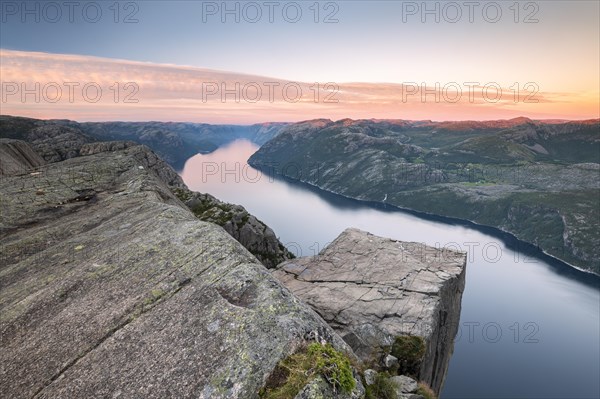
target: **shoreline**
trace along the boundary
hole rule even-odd
[[[501,240],[509,249],[516,250],[525,254],[545,261],[561,274],[567,274],[584,279],[595,278],[597,286],[600,281],[600,274],[591,271],[572,264],[544,251],[543,249],[531,243],[521,240],[513,234],[498,227],[480,224],[471,220],[452,217],[411,209],[388,203],[361,199],[351,197],[318,186],[312,183],[292,178],[269,170],[261,165],[248,163],[248,165],[258,170],[271,178],[277,178],[293,184],[299,184],[309,188],[314,192],[322,194],[332,195],[380,210],[389,210],[392,212],[403,212],[427,220],[438,222],[449,225],[459,225],[472,228],[478,231],[492,236]]]

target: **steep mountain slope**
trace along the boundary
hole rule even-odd
[[[595,272],[600,272],[600,152],[600,124],[599,120],[549,123],[519,118],[511,121],[472,122],[420,122],[367,120],[334,122],[326,120],[308,121],[288,126],[275,138],[261,147],[248,161],[251,165],[357,199],[390,203],[402,207],[433,214],[464,219],[505,230],[568,263]]]

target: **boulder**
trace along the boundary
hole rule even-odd
[[[350,228],[346,230],[317,256],[299,258],[282,263],[273,273],[282,283],[319,313],[346,341],[367,365],[379,365],[382,357],[387,355],[396,338],[407,335],[421,337],[424,344],[424,355],[416,376],[439,392],[446,373],[459,321],[461,299],[464,286],[466,254],[444,249],[429,247],[422,244],[405,242],[379,237],[357,229]]]
[[[407,376],[401,375],[399,376],[393,376],[389,379],[398,387],[398,393],[413,393],[417,391],[418,387],[418,382],[413,379]]]
[[[364,377],[366,385],[371,385],[375,382],[376,374],[377,376],[377,371],[372,369],[366,369],[364,372]]]
[[[399,365],[399,359],[394,356],[388,354],[384,356],[382,363],[383,363],[383,367],[387,369],[392,369],[396,368],[397,369]]]

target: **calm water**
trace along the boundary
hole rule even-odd
[[[469,227],[420,218],[406,213],[360,203],[298,184],[271,178],[248,166],[245,161],[259,147],[247,141],[237,141],[210,154],[194,156],[187,161],[181,175],[190,189],[209,193],[224,201],[240,204],[271,227],[290,250],[301,256],[315,254],[348,227],[356,227],[381,236],[441,246],[451,246],[469,253],[459,332],[445,385],[441,398],[600,398],[600,309],[599,280],[546,259],[526,255],[500,239]]]

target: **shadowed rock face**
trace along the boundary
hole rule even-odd
[[[42,165],[46,162],[25,143],[19,140],[5,139],[0,139],[0,175],[12,175],[25,173]]]
[[[0,384],[3,396],[14,398],[89,398],[93,397],[152,398],[254,398],[277,362],[294,351],[310,331],[319,330],[339,349],[350,350],[318,315],[283,288],[245,248],[218,226],[198,220],[172,193],[169,185],[176,174],[146,147],[137,146],[119,149],[113,146],[111,153],[88,148],[88,155],[38,167],[36,174],[2,177],[0,183],[1,207],[0,254]]]
[[[254,255],[268,268],[275,268],[279,263],[295,257],[279,240],[272,229],[251,214],[242,206],[223,202],[208,194],[197,193],[186,189],[179,189],[174,192],[199,219],[220,225],[233,237]]]
[[[347,229],[317,256],[300,258],[282,263],[273,274],[297,296],[315,309],[346,341],[365,363],[379,362],[387,347],[392,345],[396,336],[405,335],[415,335],[424,338],[427,350],[418,376],[439,393],[445,376],[459,322],[460,307],[465,278],[466,255],[462,253],[383,238],[355,229]]]

